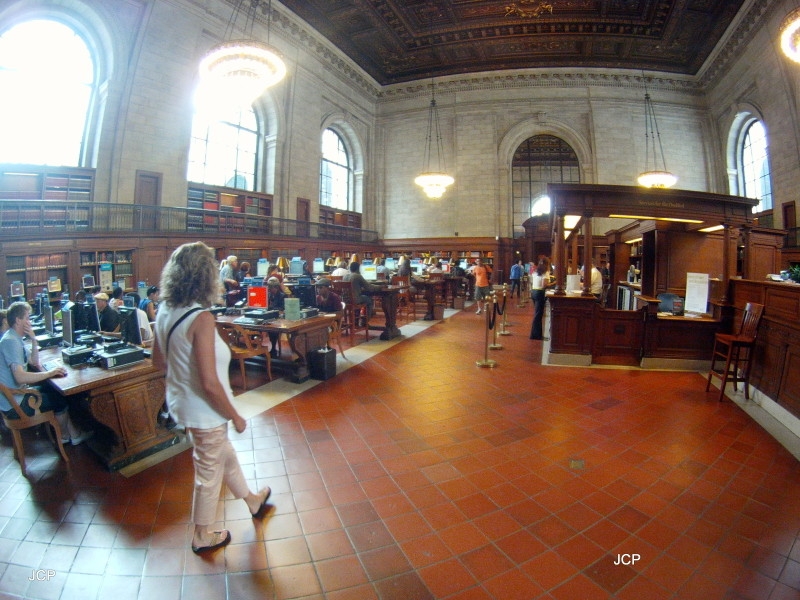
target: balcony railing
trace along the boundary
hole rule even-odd
[[[32,237],[76,233],[189,233],[251,236],[253,235],[373,243],[378,237],[376,231],[349,227],[221,211],[167,207],[83,202],[0,200],[0,238]]]

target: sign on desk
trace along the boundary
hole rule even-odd
[[[689,313],[698,313],[703,314],[707,312],[709,275],[706,273],[687,273],[686,296],[684,306],[684,312]]]

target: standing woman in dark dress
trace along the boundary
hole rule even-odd
[[[531,340],[543,340],[543,321],[546,299],[545,294],[546,290],[550,285],[549,267],[547,261],[541,260],[537,266],[536,271],[531,279],[531,297],[534,303],[534,315],[530,337]]]

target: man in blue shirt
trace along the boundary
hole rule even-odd
[[[514,297],[514,290],[516,289],[517,298],[520,299],[521,281],[524,273],[522,260],[520,260],[510,268],[510,278],[511,284],[510,297]]]

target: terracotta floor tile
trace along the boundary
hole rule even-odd
[[[71,448],[72,468],[68,473],[48,443],[31,435],[30,478],[22,477],[9,444],[0,446],[0,586],[6,593],[40,598],[134,597],[170,600],[183,598],[256,597],[355,600],[615,599],[620,600],[800,599],[800,464],[734,403],[709,401],[699,374],[540,366],[542,344],[527,339],[532,307],[508,310],[509,331],[496,370],[475,369],[474,358],[453,361],[453,350],[482,357],[484,322],[469,311],[460,312],[250,419],[246,432],[231,435],[250,485],[271,485],[273,507],[262,521],[252,521],[244,504],[226,491],[216,519],[234,535],[230,547],[199,557],[189,549],[193,471],[190,452],[183,452],[130,478],[103,469],[87,447]],[[30,570],[46,563],[59,571],[51,581],[27,582]],[[613,565],[624,554],[642,554],[634,565]],[[233,389],[241,391],[237,367],[233,366]]]

